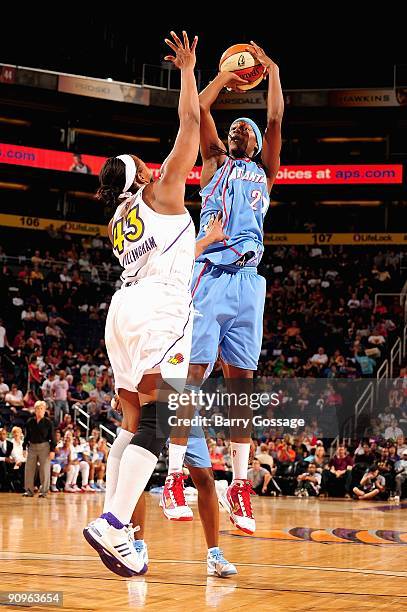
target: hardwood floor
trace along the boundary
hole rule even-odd
[[[82,537],[82,527],[101,512],[102,500],[99,494],[61,494],[42,499],[25,499],[13,494],[0,494],[0,591],[63,591],[63,610],[101,611],[147,609],[165,611],[180,610],[199,611],[220,608],[231,610],[253,609],[297,611],[334,609],[338,611],[360,610],[407,610],[407,503],[398,507],[388,503],[284,498],[258,498],[254,500],[257,528],[255,536],[246,536],[234,530],[226,514],[221,512],[221,545],[227,558],[237,564],[239,573],[235,578],[221,579],[206,576],[206,551],[196,505],[192,504],[196,516],[191,523],[173,523],[164,519],[158,506],[158,496],[148,495],[148,522],[146,538],[149,545],[150,564],[147,575],[127,580],[110,573]],[[29,609],[59,610],[58,606],[44,608],[39,605]],[[5,606],[8,611],[28,608]]]

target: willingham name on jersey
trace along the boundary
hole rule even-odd
[[[155,248],[157,248],[157,245],[153,236],[145,240],[141,246],[135,247],[123,257],[123,265],[127,266],[135,262],[143,255]]]

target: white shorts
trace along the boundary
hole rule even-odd
[[[145,278],[128,287],[124,286],[113,295],[106,321],[105,338],[108,354],[114,375],[116,392],[120,387],[135,392],[144,374],[160,371],[163,379],[178,391],[182,392],[187,377],[191,347],[193,318],[191,293],[184,288],[155,279]]]

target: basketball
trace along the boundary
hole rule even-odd
[[[246,91],[255,87],[262,81],[264,74],[264,68],[252,54],[248,49],[254,49],[251,45],[245,44],[235,44],[230,47],[222,54],[219,65],[220,72],[233,72],[244,80],[248,81],[247,85],[239,85],[237,88],[242,91]]]

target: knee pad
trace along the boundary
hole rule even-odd
[[[152,453],[158,458],[166,443],[167,436],[164,437],[157,426],[157,402],[152,402],[141,407],[141,411],[139,425],[137,431],[134,435],[130,443],[144,448]]]
[[[52,472],[56,473],[54,474],[59,474],[61,471],[61,465],[57,464],[56,464],[52,466]]]

